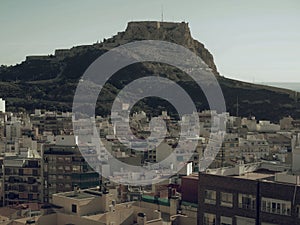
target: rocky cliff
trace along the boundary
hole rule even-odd
[[[108,46],[115,47],[116,45],[123,44],[133,41],[138,40],[159,40],[172,42],[183,46],[189,49],[202,58],[202,59],[212,70],[214,74],[219,75],[217,68],[214,62],[213,55],[207,50],[203,44],[192,38],[188,23],[183,22],[179,23],[169,22],[145,21],[140,22],[129,22],[127,27],[124,32],[120,32],[116,35],[105,42],[105,45]]]

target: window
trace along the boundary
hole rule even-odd
[[[63,171],[63,166],[61,165],[59,166],[57,166],[57,170],[62,171]]]
[[[28,177],[28,182],[27,180],[28,184],[32,184],[36,182],[36,179],[32,177]]]
[[[255,208],[256,203],[256,199],[254,195],[244,194],[239,194],[238,202],[239,204],[239,208],[248,209],[254,210]]]
[[[32,172],[33,177],[34,176],[38,176],[38,170],[37,169],[33,169]]]
[[[233,205],[233,197],[232,193],[222,192],[221,193],[221,206],[230,207],[234,206]]]
[[[29,200],[33,200],[33,194],[28,194],[28,198]]]
[[[38,166],[38,161],[34,161],[30,160],[29,162],[28,160],[28,166],[30,167],[37,168]]]
[[[232,225],[232,218],[230,217],[221,216],[221,218],[220,225]]]
[[[264,212],[276,214],[285,215],[291,215],[291,202],[277,199],[267,198],[262,197],[261,211]],[[297,207],[296,210],[298,209]]]
[[[72,211],[73,213],[77,213],[77,205],[73,204],[72,205]]]
[[[79,172],[80,170],[80,166],[77,166],[73,165],[73,172]]]
[[[7,175],[11,174],[11,169],[9,168],[5,168],[5,174]],[[23,171],[23,170],[22,169],[22,171]]]
[[[19,175],[23,175],[23,169],[19,169]]]
[[[25,186],[23,185],[19,185],[19,190],[20,192],[24,192],[25,190]]]
[[[56,166],[49,166],[49,171],[52,172],[56,172]]]
[[[203,225],[215,225],[216,223],[216,216],[215,214],[205,213],[204,214],[204,221]]]
[[[212,204],[216,204],[216,191],[210,190],[205,190],[205,203]]]
[[[57,157],[57,162],[59,162],[63,163],[64,162],[64,158],[62,157]]]
[[[72,158],[70,157],[65,157],[65,162],[67,163],[71,163],[72,162]]]
[[[69,166],[65,166],[64,169],[66,171],[71,171],[71,167]]]
[[[34,186],[32,186],[32,192],[38,192],[38,186],[36,185]]]

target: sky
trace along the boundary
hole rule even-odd
[[[91,44],[112,36],[126,28],[127,22],[144,20],[149,21],[153,20],[160,21],[162,12],[164,16],[163,21],[188,22],[193,37],[205,45],[213,55],[219,72],[226,77],[251,82],[300,82],[300,0],[253,0],[249,1],[235,0],[192,0],[188,1],[176,0],[111,0],[107,1],[97,0],[53,0],[49,1],[31,0],[0,0],[0,65],[14,65],[24,60],[27,55],[34,55],[53,54],[55,49],[64,48],[85,44]]]

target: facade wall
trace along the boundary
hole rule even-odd
[[[102,223],[98,221],[91,220],[76,216],[72,215],[65,214],[59,213],[58,212],[57,219],[57,225],[64,225],[68,224],[81,225],[105,225],[105,223]]]
[[[41,167],[41,163],[40,159],[36,159],[32,158],[33,159],[16,159],[4,160],[4,173],[3,177],[5,185],[4,186],[4,204],[7,205],[20,204],[30,202],[43,202],[43,185]]]
[[[225,176],[220,176],[205,174],[199,174],[199,188],[198,199],[199,203],[198,214],[198,224],[202,225],[204,220],[204,213],[208,213],[216,215],[216,225],[221,224],[217,222],[220,221],[221,216],[225,216],[233,218],[233,224],[235,224],[235,216],[239,215],[250,218],[257,218],[256,211],[247,209],[239,208],[238,203],[238,193],[249,194],[256,196],[257,190],[257,183],[256,181],[241,179],[229,179]],[[232,193],[233,197],[233,207],[226,207],[220,205],[220,192]],[[205,203],[205,190],[211,190],[216,191],[216,195],[215,204],[211,204]]]
[[[117,210],[113,211],[106,214],[106,224],[114,223],[115,224],[125,225],[129,225],[133,224],[134,216],[133,212],[134,212],[132,208],[125,208],[127,209]]]
[[[5,113],[6,109],[5,108],[5,99],[4,101],[1,97],[0,100],[0,112],[1,112]]]
[[[182,201],[184,201],[194,203],[198,203],[198,179],[192,176],[193,177],[182,177],[182,189],[181,187],[182,193]]]
[[[170,206],[167,206],[150,203],[141,201],[139,206],[143,208],[148,208],[152,210],[159,210],[163,213],[169,213],[170,211]]]
[[[44,202],[51,202],[51,195],[60,192],[68,192],[73,190],[75,186],[82,189],[90,188],[95,187],[99,184],[99,175],[97,172],[93,171],[83,157],[77,146],[64,146],[51,145],[45,146],[44,155],[44,167],[45,187]],[[93,153],[90,157],[94,157]]]
[[[279,183],[264,182],[260,182],[260,196],[263,197],[273,199],[275,203],[278,200],[283,200],[291,203],[291,211],[289,216],[285,216],[277,214],[272,213],[272,214],[264,212],[260,212],[260,217],[262,222],[271,223],[278,223],[280,220],[280,224],[284,225],[293,224],[300,224],[300,216],[297,211],[297,206],[300,206],[300,188],[297,186],[289,184]]]
[[[179,217],[177,218],[178,224],[183,225],[187,224],[190,225],[197,225],[197,217],[186,217],[188,218],[183,217]]]
[[[89,214],[93,212],[105,212],[109,211],[109,207],[112,203],[113,197],[111,194],[103,194],[101,197],[97,197],[89,202],[88,204],[80,206],[79,211],[80,215],[85,215]]]

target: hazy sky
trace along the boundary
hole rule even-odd
[[[26,55],[53,54],[56,48],[69,48],[76,45],[93,43],[104,38],[110,37],[120,31],[124,30],[128,21],[139,20],[161,20],[161,9],[163,4],[164,21],[185,21],[189,23],[193,37],[203,43],[214,56],[216,65],[221,74],[227,77],[248,81],[263,82],[271,81],[288,82],[300,82],[300,0],[271,0],[267,1],[261,0],[242,1],[224,0],[205,1],[199,0],[186,1],[168,0],[109,0],[105,1],[97,0],[53,0],[49,1],[29,0],[0,0],[0,64],[15,64],[24,60]]]

